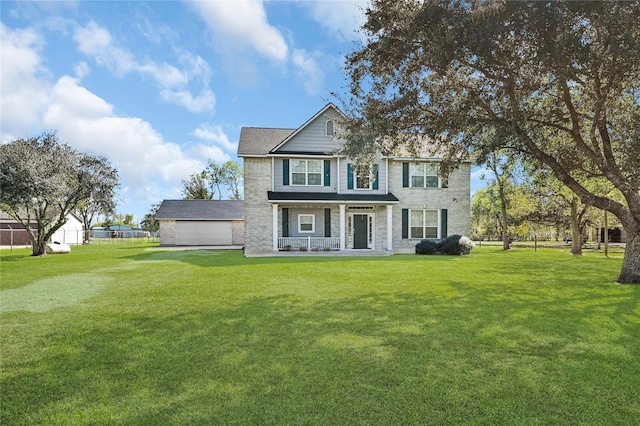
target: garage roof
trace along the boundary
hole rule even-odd
[[[164,200],[160,206],[156,215],[156,220],[244,220],[244,201],[226,200]]]

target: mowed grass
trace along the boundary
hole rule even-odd
[[[510,424],[527,425],[550,424],[635,425],[640,423],[640,287],[615,284],[622,260],[598,255],[570,256],[566,250],[478,248],[465,257],[399,255],[375,258],[320,257],[245,259],[240,251],[147,251],[144,246],[72,247],[72,254],[32,258],[27,251],[1,251],[1,424],[165,425],[210,424],[239,425]]]

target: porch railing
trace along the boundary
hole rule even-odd
[[[325,251],[340,250],[340,238],[334,237],[312,237],[278,237],[278,250],[283,251]]]

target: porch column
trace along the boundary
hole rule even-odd
[[[393,251],[393,243],[392,236],[393,238],[392,227],[392,211],[393,205],[387,205],[386,208],[387,217],[386,224],[387,228],[386,239],[387,237],[386,246],[386,250],[389,251]]]
[[[339,204],[340,214],[340,250],[343,251],[346,249],[345,237],[346,231],[346,216],[345,218],[346,205],[342,204],[340,206]]]
[[[278,205],[279,204],[276,203],[272,204],[273,219],[273,251],[278,251]]]

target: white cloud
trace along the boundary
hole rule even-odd
[[[136,187],[143,188],[152,180],[157,179],[168,182],[182,179],[190,173],[202,169],[205,165],[198,159],[192,158],[184,153],[179,145],[164,141],[161,135],[156,132],[149,123],[139,118],[121,117],[114,115],[112,106],[99,97],[79,85],[77,80],[68,76],[59,79],[52,89],[51,105],[43,117],[42,122],[45,127],[58,129],[59,136],[81,151],[107,156],[121,172],[123,180]]]
[[[83,61],[79,63],[74,67],[74,73],[75,71],[77,77],[80,79],[89,74],[90,70],[88,64]]]
[[[64,76],[58,80],[57,84],[52,89],[52,94],[51,105],[45,117],[59,109],[71,113],[74,117],[89,118],[109,116],[113,114],[113,107],[101,98],[82,87],[77,85],[77,80],[68,76]]]
[[[38,118],[49,102],[47,91],[48,86],[42,77],[47,75],[47,71],[42,65],[39,52],[45,44],[35,31],[27,29],[13,31],[0,22],[0,84],[1,89],[0,102],[0,140],[7,141],[19,137],[24,137],[33,132],[38,130]]]
[[[296,49],[293,51],[292,60],[294,65],[299,69],[300,78],[304,83],[305,89],[308,94],[316,94],[320,92],[320,86],[324,79],[324,73],[318,64],[316,58],[309,54],[303,49]],[[316,53],[317,57],[320,54]]]
[[[212,111],[215,105],[215,97],[208,84],[211,74],[208,64],[201,57],[182,51],[179,56],[179,60],[186,65],[184,70],[166,63],[159,63],[149,60],[138,62],[132,53],[116,45],[108,31],[92,21],[83,27],[77,28],[74,34],[74,39],[78,44],[79,50],[86,55],[94,59],[97,63],[110,69],[115,75],[123,76],[132,72],[138,72],[151,78],[161,89],[160,97],[165,101],[182,106],[193,112]],[[193,96],[190,92],[188,86],[194,78],[199,80],[202,87],[200,96]]]
[[[118,170],[123,186],[120,191],[125,208],[139,208],[140,204],[152,203],[169,196],[178,196],[180,182],[191,174],[204,169],[208,158],[226,161],[229,157],[217,147],[198,146],[184,149],[178,144],[166,141],[147,121],[136,117],[122,117],[117,115],[114,106],[81,85],[78,78],[63,76],[52,83],[49,71],[43,67],[39,51],[42,45],[37,33],[31,30],[12,30],[0,24],[2,64],[1,73],[2,90],[0,94],[2,140],[7,142],[18,137],[32,136],[47,130],[56,130],[61,140],[79,151],[106,156]],[[82,74],[85,66],[81,63],[76,68],[76,74]]]
[[[228,137],[220,126],[210,126],[202,125],[191,133],[199,139],[207,141],[212,142],[221,147],[225,150],[229,152],[235,152],[239,144],[230,142]]]
[[[302,1],[301,3],[309,9],[314,20],[327,29],[329,33],[337,37],[345,37],[348,39],[357,39],[362,37],[355,32],[366,22],[365,10],[370,3],[370,0],[356,0],[354,1]]]
[[[161,91],[160,95],[162,99],[168,102],[185,107],[188,110],[192,112],[203,112],[212,109],[215,104],[215,97],[212,91],[208,89],[204,89],[200,95],[194,97],[189,91],[175,91],[165,90]]]
[[[219,164],[228,161],[231,157],[220,148],[216,146],[211,146],[202,144],[198,144],[191,148],[190,152],[196,157],[206,161],[211,160]]]
[[[220,49],[226,51],[249,47],[265,57],[279,61],[286,61],[288,54],[288,47],[280,31],[269,24],[262,0],[237,0],[235,1],[194,1],[190,3],[203,19],[216,38],[216,46]]]

